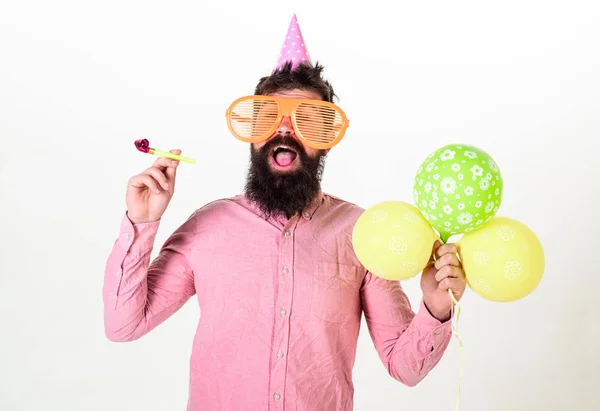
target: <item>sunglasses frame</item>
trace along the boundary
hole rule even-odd
[[[343,110],[338,106],[332,103],[320,100],[287,98],[261,95],[249,95],[238,98],[232,102],[226,111],[227,124],[230,131],[237,139],[247,143],[256,143],[269,139],[280,125],[284,116],[289,116],[296,135],[303,143],[315,149],[328,149],[333,147],[339,143],[343,138],[349,125],[349,120]],[[329,143],[325,144],[320,144],[310,141],[303,137],[298,127],[296,119],[296,110],[302,103],[332,108],[341,116],[341,124],[339,132],[336,138]],[[232,113],[237,104],[245,100],[254,100],[273,101],[277,104],[278,110],[277,117],[274,121],[272,127],[260,137],[250,138],[246,138],[239,135],[235,130],[232,124]]]

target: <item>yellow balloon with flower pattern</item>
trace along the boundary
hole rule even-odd
[[[386,280],[403,280],[416,276],[425,268],[431,256],[434,244],[439,238],[433,229],[416,207],[408,203],[400,201],[386,201],[367,209],[358,219],[353,229],[352,240],[355,253],[361,264],[373,274]]]
[[[535,233],[523,223],[509,218],[496,216],[479,229],[465,234],[457,243],[460,257],[469,287],[478,295],[488,300],[498,302],[509,302],[518,300],[528,295],[536,289],[542,278],[545,267],[545,259],[543,247]]]

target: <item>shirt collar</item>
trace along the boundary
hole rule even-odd
[[[324,197],[323,193],[320,189],[318,193],[313,200],[304,210],[301,217],[307,220],[311,220],[314,214],[319,207],[323,202]]]
[[[320,189],[315,197],[307,207],[302,211],[301,218],[307,220],[311,220],[315,213],[318,208],[322,205],[324,198],[324,193]],[[266,216],[262,214],[259,207],[245,195],[242,195],[243,201],[246,205],[250,209],[255,213],[263,218],[266,218]]]

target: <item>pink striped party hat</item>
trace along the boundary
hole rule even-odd
[[[296,68],[298,64],[305,61],[310,62],[310,58],[300,29],[296,15],[294,14],[290,23],[285,41],[284,42],[275,70],[280,69],[289,60],[292,64],[292,70]]]

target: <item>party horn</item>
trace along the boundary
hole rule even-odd
[[[171,159],[179,161],[183,161],[188,163],[195,164],[196,160],[188,157],[177,155],[173,153],[166,151],[157,149],[150,146],[149,140],[145,139],[140,139],[135,141],[135,147],[140,151],[148,154],[160,156]]]

